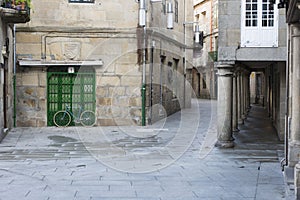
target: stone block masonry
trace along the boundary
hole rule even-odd
[[[51,115],[56,112],[61,103],[73,101],[71,81],[74,77],[64,73],[64,83],[60,80],[56,82],[55,78],[51,77],[51,84],[47,82],[47,73],[56,73],[67,72],[68,67],[74,67],[76,72],[81,73],[86,66],[88,73],[96,73],[87,83],[79,83],[93,90],[86,95],[79,88],[76,95],[76,103],[83,101],[88,103],[91,109],[95,109],[97,116],[97,126],[123,125],[141,125],[142,99],[141,95],[143,67],[144,62],[149,70],[150,56],[150,51],[146,52],[145,61],[142,53],[144,48],[142,44],[144,40],[139,27],[139,3],[135,1],[130,2],[126,1],[95,2],[90,4],[63,2],[57,0],[47,1],[42,3],[38,1],[32,2],[36,11],[31,17],[31,22],[26,25],[17,27],[17,54],[19,60],[23,59],[35,63],[18,66],[17,86],[18,94],[18,126],[42,126],[46,124],[50,125]],[[173,63],[173,67],[168,66],[171,70],[183,72],[183,54],[187,58],[191,57],[191,53],[182,53],[187,44],[183,44],[183,26],[177,26],[172,30],[165,30],[160,33],[162,25],[153,19],[153,24],[149,23],[149,28],[158,27],[160,31],[146,35],[146,48],[149,48],[155,39],[157,43],[156,50],[154,54],[155,60],[159,61],[162,56],[166,58],[166,64]],[[164,98],[161,104],[167,111],[167,115],[179,111],[180,107],[174,98],[175,93],[181,102],[183,94],[165,90]],[[148,13],[158,18],[166,17],[159,3],[160,9],[149,8]],[[169,90],[176,88],[183,91],[185,86],[174,81]],[[54,92],[50,96],[55,102],[47,102],[47,94],[50,84]],[[178,24],[182,24],[183,20],[192,19],[192,14],[185,16],[179,15]],[[146,96],[146,118],[148,118],[150,109],[149,96]],[[178,1],[178,8],[183,10],[185,1]],[[159,87],[151,92],[153,97],[159,93]],[[80,67],[77,62],[85,62],[98,64],[87,64]],[[150,77],[146,69],[146,84],[149,84]],[[156,69],[152,76],[157,76],[161,72]],[[168,79],[173,79],[173,74],[169,73]],[[192,3],[188,9],[192,12]],[[66,87],[67,93],[63,88],[65,83]],[[191,32],[186,30],[186,34]],[[91,83],[91,79],[96,82]],[[162,80],[164,85],[166,80]]]
[[[105,75],[105,73],[97,74],[97,91],[100,92],[96,94],[97,102],[98,125],[102,126],[127,125],[129,124],[134,125],[140,125],[141,117],[141,98],[140,94],[141,78],[141,72],[139,72],[139,65],[130,65],[114,64],[107,67],[106,70],[110,71],[109,75]]]
[[[47,125],[46,120],[47,113],[46,107],[47,99],[46,94],[47,94],[45,81],[46,79],[46,73],[41,69],[36,69],[32,71],[28,71],[24,70],[22,73],[17,73],[17,80],[18,80],[16,97],[17,105],[16,113],[17,119],[17,126],[22,127],[38,127]]]

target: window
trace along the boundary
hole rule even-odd
[[[175,1],[175,21],[177,24],[179,19],[178,16],[178,1]]]
[[[207,89],[206,80],[206,73],[203,73],[202,76],[202,89]]]
[[[172,88],[173,90],[173,98],[177,98],[178,96],[178,87],[180,87],[178,80],[178,68],[179,60],[174,58],[173,61],[174,65],[173,66],[173,70],[172,68],[173,72],[173,86],[172,84],[173,88]]]
[[[214,51],[218,51],[218,36],[215,36],[214,39],[215,43],[214,41]]]
[[[93,3],[96,1],[94,0],[69,0],[69,3]]]
[[[277,7],[270,3],[270,0],[241,0],[241,47],[278,47],[278,11]]]
[[[213,28],[216,28],[214,29],[218,28],[218,5],[219,4],[215,3],[213,9]]]
[[[257,12],[258,7],[257,0],[246,0],[246,13],[245,26],[250,27],[255,27],[257,26],[258,10]]]
[[[165,15],[166,13],[166,0],[162,0],[162,11]]]
[[[273,27],[274,25],[274,4],[270,3],[269,0],[263,0],[262,9],[262,26],[265,27]]]
[[[197,21],[197,23],[200,19],[200,14],[196,14],[195,17],[195,21]]]

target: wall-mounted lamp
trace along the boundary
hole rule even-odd
[[[194,30],[194,47],[201,48],[203,47],[204,34],[203,31],[200,31],[200,27],[198,23],[199,23],[198,21],[195,21],[191,22],[184,22],[183,24],[185,28],[188,24],[192,25],[196,24]]]
[[[172,2],[167,2],[166,4],[166,0],[150,0],[150,3],[155,3],[162,2],[163,7],[164,6],[166,5],[166,9],[163,9],[166,11],[167,17],[167,29],[173,29],[173,10],[173,6]],[[146,15],[147,10],[146,1],[148,0],[135,0],[138,4],[139,2],[139,26],[141,27],[145,27],[146,25],[147,16]]]
[[[171,2],[168,2],[167,5],[167,29],[173,29],[173,6]]]
[[[198,45],[203,46],[203,36],[204,38],[203,33],[203,31],[200,31],[200,26],[197,24],[195,27],[194,36],[194,40],[196,45],[200,44]]]
[[[194,36],[195,40],[195,43],[199,43],[200,41],[200,29],[199,25],[196,25],[195,28]]]
[[[146,4],[145,0],[139,0],[139,26],[140,26],[144,27],[146,24]]]

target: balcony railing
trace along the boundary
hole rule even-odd
[[[24,3],[20,3],[17,5],[14,4],[13,1],[4,1],[0,8],[0,14],[2,19],[7,23],[25,23],[29,21],[30,21],[30,9],[29,5],[25,2]]]

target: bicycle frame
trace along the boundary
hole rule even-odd
[[[63,127],[68,126],[73,120],[73,122],[82,124],[84,126],[89,127],[93,126],[96,122],[95,112],[88,110],[84,110],[83,106],[81,104],[78,108],[78,112],[74,113],[71,108],[67,103],[65,106],[65,109],[63,110],[58,111],[54,114],[53,119],[56,126]]]
[[[73,119],[73,121],[80,121],[79,118],[80,120],[80,116],[83,111],[83,109],[81,105],[80,105],[79,109],[78,116],[75,116],[71,110],[71,107],[67,104],[66,103],[66,107],[65,111],[69,113]]]

